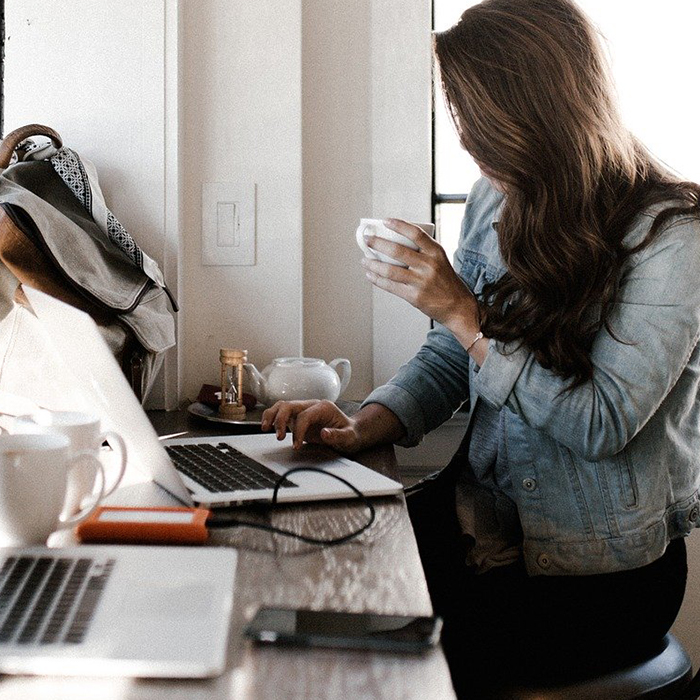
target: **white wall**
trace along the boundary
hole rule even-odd
[[[123,0],[105,3],[86,0],[6,0],[5,81],[5,133],[27,123],[43,123],[55,128],[62,136],[66,144],[95,163],[108,205],[145,250],[162,266],[169,265],[166,233],[172,226],[173,190],[166,191],[166,150],[169,144],[165,122],[165,104],[173,96],[166,93],[166,13],[173,3],[168,0]],[[154,390],[152,398],[157,403],[164,403],[164,386],[160,383]],[[177,114],[170,113],[170,125],[177,129]]]
[[[221,347],[247,348],[250,359],[260,367],[276,356],[297,355],[302,352],[301,17],[300,0],[201,0],[182,3],[183,189],[182,301],[184,310],[183,356],[184,398],[194,399],[202,382],[218,382],[218,352]],[[255,266],[207,267],[201,265],[201,183],[218,181],[257,185],[257,257]]]
[[[304,354],[327,360],[346,356],[352,363],[352,379],[345,395],[349,398],[363,398],[372,388],[372,290],[359,263],[362,255],[355,243],[354,233],[360,218],[372,216],[372,73],[369,58],[371,54],[371,0],[304,0],[302,7],[302,119],[304,264],[303,272],[304,306]]]
[[[431,189],[431,92],[430,3],[417,0],[372,0],[372,181],[373,217],[396,217],[416,222],[430,222],[432,218],[430,197]],[[379,386],[391,378],[398,367],[413,356],[422,343],[429,328],[429,319],[402,300],[381,290],[373,289],[373,386]]]
[[[430,221],[431,164],[430,45],[430,7],[428,2],[397,0],[304,0],[302,46],[304,281],[304,352],[327,359],[346,354],[353,364],[353,380],[346,395],[358,399],[389,378],[421,346],[430,321],[404,301],[371,287],[358,263],[361,256],[354,243],[353,233],[361,217],[399,217],[414,221]]]
[[[359,264],[360,254],[354,243],[354,230],[362,216],[398,216],[421,221],[430,220],[430,15],[427,3],[396,0],[315,0],[251,3],[209,0],[183,4],[183,92],[184,156],[183,339],[185,397],[193,398],[203,381],[216,381],[218,348],[227,345],[246,346],[251,360],[261,368],[276,356],[302,354],[324,358],[349,357],[354,375],[345,397],[360,399],[410,357],[423,340],[429,322],[405,303],[370,287]],[[258,183],[257,224],[258,257],[256,267],[203,267],[200,262],[200,184],[209,181]]]
[[[348,356],[354,368],[347,398],[361,399],[417,349],[427,328],[427,320],[403,302],[372,288],[364,277],[352,234],[362,216],[398,216],[421,221],[430,218],[429,11],[421,0],[363,0],[349,4],[343,0],[213,0],[183,1],[7,0],[5,130],[37,120],[61,130],[66,143],[96,163],[109,205],[141,244],[160,263],[183,305],[179,320],[179,377],[172,361],[167,386],[172,404],[194,398],[203,382],[217,381],[219,347],[244,346],[258,367],[281,355]],[[257,187],[256,219],[257,265],[209,267],[201,265],[201,184],[222,181]],[[155,393],[154,405],[166,401],[162,385]]]

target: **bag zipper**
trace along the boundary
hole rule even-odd
[[[143,363],[143,359],[138,350],[134,350],[131,355],[130,368],[131,387],[136,396],[140,403],[143,399],[142,392],[142,383]]]

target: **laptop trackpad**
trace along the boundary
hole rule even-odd
[[[141,619],[147,618],[160,620],[175,619],[186,617],[197,617],[202,618],[208,616],[212,610],[212,601],[216,601],[216,591],[214,587],[200,584],[196,585],[185,585],[181,586],[150,582],[145,586],[143,581],[135,581],[132,589],[124,592],[119,603],[119,608],[125,616]]]
[[[337,468],[344,465],[340,457],[326,448],[314,445],[304,445],[301,450],[294,450],[288,447],[281,447],[268,452],[260,453],[258,459],[268,463],[272,462],[286,469],[305,467],[313,467],[317,469],[324,468]]]

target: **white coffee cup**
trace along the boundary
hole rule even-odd
[[[72,455],[82,453],[91,455],[101,461],[104,473],[109,471],[103,459],[109,456],[100,448],[105,441],[110,445],[118,462],[117,475],[109,487],[104,487],[104,496],[110,495],[119,485],[126,469],[127,455],[126,446],[121,436],[111,431],[101,433],[99,416],[78,412],[41,410],[31,414],[17,417],[12,424],[11,432],[15,434],[61,434],[69,439]],[[96,472],[90,460],[81,460],[71,470],[68,482],[64,518],[80,511],[83,501],[94,492]]]
[[[364,239],[365,235],[371,235],[383,238],[390,241],[401,244],[414,250],[418,249],[417,245],[412,241],[403,235],[387,228],[382,219],[376,219],[362,218],[360,224],[356,231],[356,240],[358,245],[364,253],[367,258],[380,260],[380,261],[403,267],[408,266],[387,255],[373,249],[369,247]],[[433,235],[435,227],[433,223],[420,223],[412,225],[417,226],[430,236]]]
[[[2,434],[0,438],[0,546],[44,545],[50,534],[60,529],[70,528],[87,518],[98,505],[104,495],[104,474],[101,462],[91,454],[73,453],[69,439],[63,434],[32,434],[20,435]],[[69,518],[61,518],[65,505],[67,487],[70,471],[75,465],[88,461],[93,469],[101,474],[101,487],[94,501],[86,511]]]

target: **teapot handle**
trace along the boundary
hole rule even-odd
[[[339,396],[343,394],[344,390],[346,389],[351,377],[351,365],[349,360],[344,358],[339,358],[332,360],[329,364],[329,366],[334,369],[339,376],[341,381]]]

